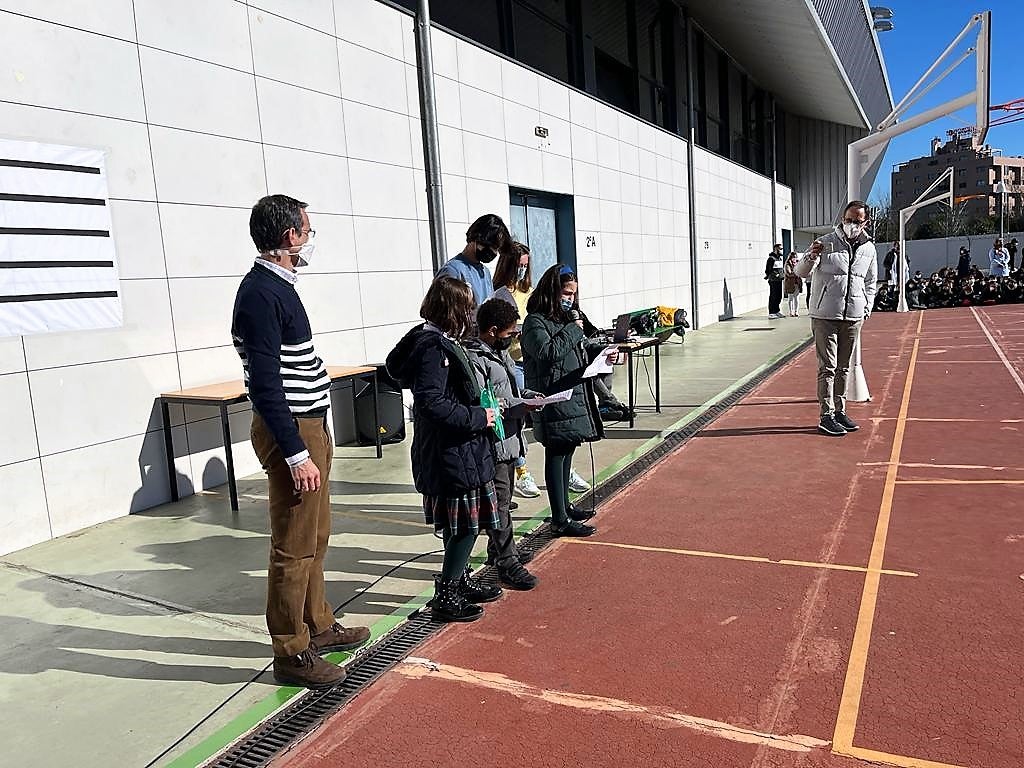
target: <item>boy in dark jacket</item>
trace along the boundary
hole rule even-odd
[[[516,461],[526,454],[526,446],[523,433],[525,415],[534,408],[523,403],[509,404],[522,396],[513,371],[514,363],[508,351],[517,334],[519,314],[516,306],[496,297],[487,301],[478,309],[477,320],[479,337],[466,342],[466,347],[482,388],[490,389],[502,404],[500,415],[504,437],[495,443],[496,463],[495,486],[500,526],[488,530],[488,561],[496,568],[500,582],[507,587],[518,590],[530,590],[536,586],[537,580],[523,565],[523,555],[515,547],[510,507],[516,476]]]

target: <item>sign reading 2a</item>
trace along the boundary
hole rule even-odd
[[[585,235],[585,247],[589,249],[590,248],[597,248],[597,239],[596,235]]]

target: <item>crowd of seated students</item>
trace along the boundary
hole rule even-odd
[[[957,268],[944,267],[926,277],[919,270],[906,282],[905,291],[907,305],[910,310],[977,306],[984,306],[1024,302],[1024,265],[1005,276],[987,275],[976,265],[968,263]],[[899,300],[898,286],[889,283],[879,285],[874,302],[874,311],[896,311]]]

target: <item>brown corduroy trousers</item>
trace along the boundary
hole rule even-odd
[[[295,490],[290,468],[262,418],[254,411],[251,432],[252,446],[269,478],[269,508],[271,536],[267,589],[266,618],[275,656],[294,656],[308,648],[310,637],[329,628],[335,620],[330,604],[326,601],[323,568],[331,527],[329,477],[333,452],[333,442],[324,417],[296,419],[300,435],[321,475],[321,486],[318,491],[300,493]]]

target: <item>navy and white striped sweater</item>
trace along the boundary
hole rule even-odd
[[[329,403],[330,380],[324,363],[315,353],[308,316],[293,284],[275,272],[271,265],[264,265],[258,260],[240,284],[235,300],[231,330],[234,346],[242,361],[245,383],[253,407],[263,419],[285,457],[292,463],[298,458],[305,458],[305,447],[293,418],[321,416],[326,413]]]

